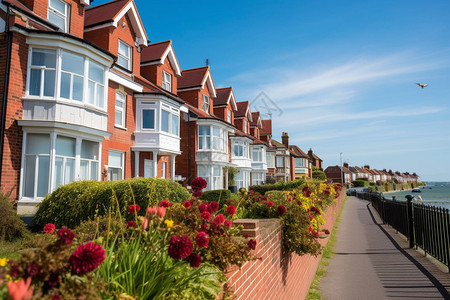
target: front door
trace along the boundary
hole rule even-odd
[[[149,159],[144,159],[144,177],[146,178],[150,177],[154,177],[153,174],[153,161]]]

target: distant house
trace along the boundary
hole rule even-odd
[[[262,122],[259,112],[252,112],[252,120],[250,123],[250,133],[254,138],[253,143],[251,146],[252,170],[251,173],[251,184],[254,185],[265,183],[268,170],[267,165],[267,150],[269,146],[266,142],[261,140]]]
[[[276,179],[276,165],[275,161],[276,153],[276,146],[272,144],[272,120],[268,119],[266,120],[261,120],[262,126],[260,133],[260,140],[264,142],[267,147],[266,152],[267,172],[266,177],[266,181],[269,179]]]
[[[290,166],[290,152],[288,148],[283,144],[273,139],[272,138],[271,143],[271,144],[276,147],[275,160],[275,176],[277,180],[288,181],[289,181],[291,177]]]
[[[308,155],[312,164],[312,166],[319,168],[321,170],[323,170],[322,165],[323,160],[321,159],[314,153],[313,152],[312,148],[310,148],[308,152]]]
[[[289,145],[289,149],[291,154],[291,180],[295,180],[304,177],[312,178],[312,170],[311,166],[312,164],[309,156],[304,152],[296,145]]]
[[[341,166],[335,165],[337,166],[330,166],[325,169],[325,173],[328,179],[335,183],[342,183],[347,184],[351,183],[352,177],[352,173],[348,168]]]

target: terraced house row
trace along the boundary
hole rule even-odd
[[[117,180],[134,177],[159,177],[178,181],[187,186],[192,178],[200,176],[207,180],[209,189],[227,188],[227,166],[238,167],[237,186],[244,187],[265,182],[269,178],[289,180],[304,176],[310,177],[312,164],[321,168],[321,160],[310,150],[307,154],[298,147],[290,144],[288,134],[283,132],[281,144],[272,139],[272,120],[262,120],[259,112],[251,112],[248,101],[236,101],[232,87],[216,89],[209,66],[186,70],[181,69],[171,41],[150,43],[135,4],[132,0],[119,0],[91,7],[91,0],[0,0],[0,57],[1,132],[1,192],[12,192],[12,197],[18,199],[18,213],[30,213],[46,194],[75,180]]]

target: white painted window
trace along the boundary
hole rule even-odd
[[[213,166],[212,169],[213,178],[212,183],[212,189],[219,189],[221,188],[222,176],[221,172],[222,170],[220,166]]]
[[[263,162],[263,154],[262,147],[253,147],[252,152],[252,161],[255,162]]]
[[[222,175],[222,168],[219,166],[204,165],[200,165],[199,167],[198,165],[198,176],[204,178],[207,183],[207,188],[204,190],[212,190],[221,189],[223,180]]]
[[[164,109],[162,110],[161,111],[161,131],[169,133],[174,135],[179,136],[179,116],[175,114]]]
[[[227,122],[231,124],[232,122],[232,114],[231,110],[227,109]]]
[[[99,143],[86,140],[82,140],[81,146],[80,161],[80,180],[98,180],[99,168]]]
[[[73,181],[75,177],[76,148],[76,140],[75,138],[60,136],[58,135],[56,139],[56,145],[55,168],[54,185],[56,189],[58,186],[67,184]]]
[[[247,133],[248,133],[248,121],[246,120],[244,120],[244,132]]]
[[[205,190],[211,190],[210,183],[211,185],[211,176],[210,167],[208,166],[204,166],[200,165],[199,167],[198,165],[198,177],[200,177],[204,179],[207,183],[207,186]]]
[[[267,167],[270,168],[275,168],[275,153],[271,152],[267,152],[266,155],[267,163]]]
[[[209,113],[210,102],[210,98],[206,95],[203,95],[202,102],[203,100],[202,105],[202,110],[208,113]]]
[[[238,188],[238,189],[243,188],[248,188],[250,180],[250,172],[241,170],[237,175],[235,181],[236,179],[236,184]]]
[[[69,26],[69,10],[70,12],[69,6],[66,2],[59,0],[49,0],[48,5],[48,18],[49,22],[57,26],[62,30],[65,32],[68,32]]]
[[[126,97],[123,93],[119,92],[116,92],[115,103],[115,125],[121,127],[125,127],[126,105]]]
[[[161,167],[161,178],[164,178],[164,180],[167,176],[167,162],[162,162]]]
[[[154,177],[153,172],[153,161],[149,159],[144,159],[144,177],[146,178],[150,177]]]
[[[297,168],[304,167],[304,159],[302,158],[295,158],[295,167]]]
[[[282,156],[276,156],[276,167],[284,167],[284,162],[285,158]]]
[[[70,101],[87,103],[105,109],[105,68],[89,59],[88,57],[82,56],[60,49],[50,49],[30,48],[29,68],[27,86],[27,96],[43,98],[61,98]]]
[[[153,109],[142,109],[142,125],[141,123],[142,129],[155,129],[155,110]]]
[[[27,134],[24,160],[24,169],[22,191],[23,197],[32,198],[44,197],[49,191],[49,177],[50,155],[50,134]]]
[[[120,40],[119,39],[118,52],[118,59],[117,61],[118,65],[126,69],[131,71],[131,46],[130,46],[122,41]]]
[[[212,127],[212,145],[214,150],[221,150],[221,149],[220,140],[221,142],[220,135],[220,129],[217,127]]]
[[[246,142],[238,141],[234,141],[233,150],[233,156],[235,157],[239,157],[248,158],[248,143]]]
[[[199,147],[198,145],[199,150],[204,149],[211,149],[211,127],[209,126],[204,126],[200,125],[198,128],[199,131],[198,136],[198,141]]]
[[[124,160],[125,153],[120,151],[113,150],[109,150],[108,165],[108,180],[116,181],[124,178],[125,161]]]
[[[162,88],[170,92],[172,92],[172,75],[169,73],[165,71],[163,71],[163,77],[162,84]]]
[[[264,173],[258,172],[257,173],[253,173],[251,174],[252,178],[252,185],[259,185],[264,183],[265,179]]]

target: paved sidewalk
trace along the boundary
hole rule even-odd
[[[425,258],[412,249],[407,249],[407,245],[392,229],[385,226],[380,226],[381,222],[375,210],[369,206],[369,202],[349,196],[341,216],[341,221],[337,235],[337,242],[334,248],[335,253],[327,268],[328,272],[322,279],[319,285],[322,296],[327,299],[404,299],[450,299],[449,291],[450,285],[450,275],[441,272]]]

